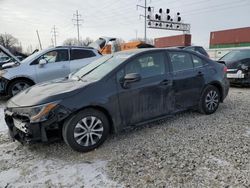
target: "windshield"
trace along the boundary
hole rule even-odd
[[[232,51],[230,52],[220,59],[222,61],[229,62],[236,61],[244,59],[250,58],[250,50],[240,50],[236,51]]]
[[[20,62],[23,63],[29,62],[43,54],[46,50],[47,52],[46,48],[45,50],[42,50],[34,53],[23,60]]]
[[[83,80],[99,80],[105,76],[110,72],[113,70],[127,59],[133,55],[132,53],[116,53],[118,54],[108,55],[104,56],[89,64],[78,71],[72,75],[73,80],[75,78]]]

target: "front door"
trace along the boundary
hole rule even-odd
[[[69,61],[69,57],[68,50],[66,49],[57,49],[59,50],[54,50],[46,53],[39,58],[36,65],[35,64],[36,68],[37,78],[38,82],[41,82],[55,79],[59,78],[63,78],[70,74]],[[39,62],[40,59],[42,59],[46,60],[46,64],[40,65]]]
[[[169,73],[165,52],[158,51],[138,56],[129,62],[119,71],[117,75],[118,83],[118,94],[121,114],[123,121],[126,125],[131,125],[169,114],[173,111],[173,102],[172,98],[173,96],[171,91],[172,83],[172,79]],[[141,80],[137,82],[131,83],[126,87],[123,86],[122,78],[129,73],[137,73],[141,75]]]

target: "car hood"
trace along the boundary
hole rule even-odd
[[[1,45],[0,46],[0,52],[2,52],[9,57],[14,59],[15,60],[19,63],[20,63],[20,60],[15,56],[7,49]]]
[[[228,69],[237,69],[241,68],[241,65],[246,65],[249,61],[250,63],[250,58],[246,58],[248,59],[244,59],[235,61],[225,61],[226,65]]]
[[[54,81],[41,83],[29,88],[26,90],[18,94],[9,100],[7,104],[7,108],[21,107],[25,107],[38,105],[56,101],[61,100],[63,99],[74,95],[81,91],[84,87],[94,82],[92,81],[80,81],[68,79],[65,79],[61,80],[56,80]]]

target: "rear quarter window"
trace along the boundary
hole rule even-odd
[[[201,67],[205,65],[206,63],[203,59],[195,55],[192,55],[192,57],[194,68]]]
[[[173,69],[173,72],[175,72],[187,70],[192,69],[194,68],[192,59],[189,53],[181,52],[169,52],[169,55]]]
[[[93,51],[89,50],[76,49],[72,49],[74,50],[71,50],[71,55],[70,60],[75,60],[88,58],[95,57],[96,55]]]

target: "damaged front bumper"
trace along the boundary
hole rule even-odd
[[[54,114],[50,119],[43,122],[34,123],[30,123],[30,121],[28,117],[22,116],[12,112],[5,110],[5,120],[7,125],[9,129],[9,133],[10,137],[14,140],[16,140],[22,143],[26,143],[45,142],[49,142],[61,139],[62,135],[61,131],[62,129],[63,120],[69,115],[67,114],[60,114],[60,118],[59,119],[58,114]]]
[[[230,82],[230,84],[241,85],[250,85],[250,72],[240,70],[236,69],[228,69],[227,76],[227,77]]]

